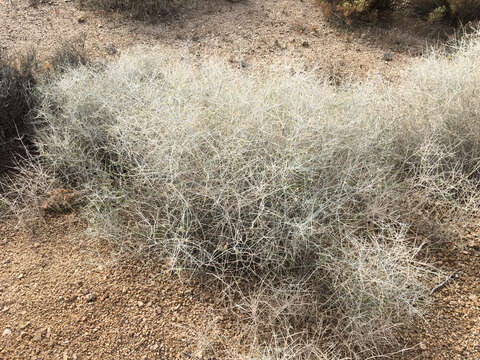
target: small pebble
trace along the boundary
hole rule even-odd
[[[386,61],[392,61],[393,59],[393,55],[391,53],[387,52],[383,54],[383,60]]]
[[[86,295],[85,298],[87,302],[95,302],[93,301],[97,300],[97,295],[93,293],[90,293]]]

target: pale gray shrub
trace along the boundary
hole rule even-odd
[[[169,260],[172,268],[181,267],[221,277],[227,285],[234,275],[237,282],[262,279],[256,293],[266,297],[244,296],[245,302],[256,298],[255,329],[248,328],[256,343],[267,348],[305,340],[305,344],[326,344],[355,359],[386,354],[397,346],[393,330],[399,322],[407,322],[418,314],[425,299],[425,278],[434,271],[416,259],[420,245],[412,240],[408,228],[414,220],[402,200],[421,192],[426,202],[433,200],[470,211],[476,210],[478,175],[479,134],[479,42],[471,39],[450,59],[434,56],[410,67],[395,86],[377,78],[336,88],[308,73],[290,73],[284,67],[255,77],[243,75],[214,60],[197,65],[181,54],[163,49],[140,49],[124,55],[100,72],[83,66],[40,88],[43,95],[40,117],[44,122],[36,138],[40,157],[64,184],[86,193],[85,218],[101,236],[116,242],[121,248],[145,252]],[[302,290],[293,297],[280,295],[300,284]],[[316,326],[301,329],[305,313]],[[239,309],[245,313],[253,307],[245,305]],[[288,327],[297,323],[295,331]]]

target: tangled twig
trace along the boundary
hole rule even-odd
[[[455,270],[455,271],[450,274],[450,275],[446,277],[446,279],[439,284],[434,287],[430,292],[430,296],[434,295],[433,294],[441,289],[446,286],[447,283],[452,279],[455,274],[459,272],[459,270]]]

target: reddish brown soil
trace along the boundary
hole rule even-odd
[[[432,247],[432,256],[436,261],[436,265],[447,274],[457,272],[445,286],[432,295],[433,301],[427,310],[423,320],[419,320],[412,328],[408,329],[405,340],[412,344],[418,344],[416,356],[411,353],[408,358],[435,360],[480,360],[480,284],[479,280],[480,272],[480,223],[476,220],[461,224],[453,230],[450,238],[442,240],[437,246]]]
[[[0,359],[185,359],[200,358],[204,359],[225,358],[234,347],[233,324],[217,304],[214,292],[189,279],[167,274],[160,266],[145,265],[130,259],[113,261],[107,247],[90,245],[82,234],[84,227],[73,214],[47,219],[45,224],[30,232],[15,228],[14,221],[3,222],[0,228]],[[228,346],[224,343],[223,338],[228,338]]]
[[[247,68],[251,64],[270,64],[274,61],[286,60],[300,62],[333,76],[362,76],[370,72],[378,72],[386,76],[394,74],[404,64],[423,51],[428,37],[419,30],[419,24],[412,22],[407,24],[390,20],[382,25],[372,26],[366,25],[350,28],[327,21],[313,0],[249,0],[233,4],[224,0],[203,0],[196,9],[183,11],[175,16],[159,20],[155,23],[133,20],[119,14],[106,14],[101,11],[80,10],[71,2],[53,0],[34,7],[29,5],[29,0],[12,0],[13,7],[8,0],[0,2],[0,16],[2,23],[0,30],[0,47],[8,52],[19,51],[29,47],[36,48],[41,57],[51,55],[62,40],[69,40],[84,34],[88,54],[92,57],[110,57],[115,48],[119,52],[134,45],[162,45],[184,49],[199,57],[215,55]]]

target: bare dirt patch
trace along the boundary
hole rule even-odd
[[[432,256],[436,261],[436,265],[447,274],[455,273],[447,283],[440,289],[432,294],[433,299],[423,319],[419,320],[408,332],[405,336],[405,340],[412,344],[417,344],[416,356],[412,353],[406,358],[445,360],[449,359],[476,360],[480,357],[480,284],[477,277],[480,272],[480,239],[479,234],[480,228],[478,220],[460,224],[451,232],[455,234],[451,239],[440,242],[437,247],[432,247]]]
[[[189,279],[167,274],[159,267],[151,266],[146,270],[145,266],[131,260],[112,262],[107,248],[91,247],[85,242],[82,233],[84,227],[73,214],[48,219],[46,223],[30,233],[16,228],[14,222],[4,222],[0,228],[0,359],[162,359],[225,358],[227,353],[233,349],[234,323],[216,302],[215,292]],[[223,342],[226,337],[228,344]]]
[[[398,22],[376,26],[365,25],[353,28],[334,26],[327,21],[314,1],[276,0],[252,0],[233,3],[221,0],[207,0],[194,9],[186,10],[155,23],[130,19],[125,15],[100,11],[81,10],[71,2],[52,1],[31,7],[28,0],[13,0],[13,7],[8,0],[0,3],[0,16],[4,25],[0,28],[0,45],[7,53],[34,46],[43,57],[52,54],[61,40],[77,37],[83,34],[86,39],[86,48],[89,56],[102,58],[116,55],[121,51],[138,44],[151,45],[163,45],[185,49],[200,58],[212,55],[220,56],[238,67],[247,68],[254,64],[268,64],[282,60],[302,63],[309,68],[316,68],[333,76],[362,76],[370,72],[378,72],[388,77],[395,73],[413,57],[421,54],[428,38],[414,26]]]

